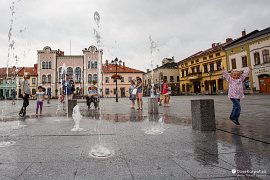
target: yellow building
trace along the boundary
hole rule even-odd
[[[211,48],[207,49],[208,50],[201,51],[183,60],[178,63],[179,67],[180,79],[180,88],[181,94],[221,94],[228,91],[228,86],[224,79],[222,75],[222,66],[226,67],[226,54],[224,50],[225,45],[232,41],[232,39],[228,38],[225,43],[213,43]]]

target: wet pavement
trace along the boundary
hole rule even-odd
[[[85,103],[79,103],[83,117],[79,126],[85,131],[71,132],[74,124],[71,116],[68,120],[62,110],[56,114],[57,101],[53,100],[50,104],[45,103],[42,116],[35,116],[35,101],[30,101],[30,105],[25,118],[18,118],[19,105],[12,106],[10,101],[0,101],[0,107],[5,108],[0,125],[0,134],[5,136],[5,141],[14,141],[15,145],[0,148],[0,180],[20,179],[63,179],[67,180],[96,179],[269,179],[270,161],[269,135],[270,95],[253,95],[247,97],[241,102],[242,110],[240,121],[241,125],[237,126],[227,119],[231,109],[231,103],[226,96],[192,96],[172,97],[170,107],[159,107],[160,114],[152,116],[147,114],[147,99],[144,99],[144,111],[131,110],[129,99],[121,98],[117,104],[114,99],[102,99],[100,104],[101,110],[87,110]],[[218,131],[214,132],[200,132],[192,130],[191,125],[190,99],[206,99],[210,98],[215,100],[216,119]],[[88,154],[95,144],[102,144],[112,152],[112,157],[101,159],[94,158]],[[160,130],[156,135],[148,134],[149,130]]]

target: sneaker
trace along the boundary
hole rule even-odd
[[[231,121],[237,125],[241,125],[240,124],[238,120],[232,119],[230,118]]]

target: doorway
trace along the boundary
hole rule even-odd
[[[260,91],[263,93],[270,93],[270,75],[264,74],[265,75],[260,75],[259,78]]]

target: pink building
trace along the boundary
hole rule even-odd
[[[119,81],[118,79],[118,96],[121,97],[129,97],[129,92],[128,92],[130,85],[130,81],[136,79],[136,77],[138,77],[142,78],[144,72],[139,70],[135,69],[125,66],[125,62],[122,62],[124,63],[120,66],[117,66],[117,74],[121,76],[122,77]],[[116,74],[116,65],[114,64],[109,63],[108,60],[106,60],[104,65],[103,66],[103,96],[106,97],[115,97],[116,93],[116,83],[114,79],[112,79],[112,76]]]
[[[61,74],[63,64],[67,69],[67,73],[70,79],[72,79],[75,83],[76,94],[77,93],[87,94],[87,90],[93,82],[97,82],[103,78],[98,76],[98,64],[102,64],[102,58],[103,52],[101,49],[97,49],[95,46],[91,46],[82,50],[83,55],[64,55],[64,52],[59,50],[52,50],[48,45],[41,50],[37,50],[38,76],[38,85],[42,85],[48,92],[48,90],[52,92],[52,96],[55,97],[60,93],[62,87],[61,80],[63,77]],[[101,63],[98,63],[98,59],[100,59]]]

